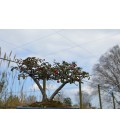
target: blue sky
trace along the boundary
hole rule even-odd
[[[79,66],[83,68],[83,70],[88,71],[91,75],[92,73],[92,68],[94,64],[98,62],[99,57],[112,47],[115,45],[120,44],[120,30],[110,29],[80,29],[50,29],[1,29],[0,32],[0,45],[2,48],[3,52],[7,51],[8,53],[12,50],[14,54],[16,54],[18,58],[25,58],[29,56],[35,56],[41,58],[45,58],[47,62],[48,61],[52,63],[54,60],[59,61],[65,60],[68,61],[76,61]],[[83,86],[85,90],[90,90],[90,88],[86,85]],[[76,86],[71,86],[73,89],[73,94],[74,96],[74,91],[78,91],[76,90]],[[57,85],[52,86],[57,88]]]

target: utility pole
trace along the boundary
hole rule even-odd
[[[7,105],[6,106],[7,102],[6,104],[7,101],[6,96],[6,90],[5,93],[5,109]]]
[[[116,109],[115,102],[115,100],[113,92],[112,91],[112,95],[113,103],[113,109]]]
[[[44,78],[43,81],[43,92],[44,90],[43,95],[43,99],[46,100],[47,100],[46,89],[46,78]]]
[[[82,109],[82,95],[81,84],[81,80],[80,78],[79,85],[79,92],[80,104],[80,109]]]
[[[100,89],[100,85],[98,85],[98,89],[99,99],[100,109],[102,109],[102,105],[101,98]]]

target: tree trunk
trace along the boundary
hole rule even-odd
[[[43,81],[43,89],[39,82],[38,80],[37,80],[33,77],[31,77],[37,85],[40,91],[41,91],[42,97],[43,95],[42,101],[47,101],[46,88],[46,80]]]
[[[42,101],[47,101],[48,100],[46,92],[46,79],[47,78],[43,79],[43,97]]]
[[[63,84],[59,86],[59,88],[55,90],[55,92],[51,95],[50,100],[51,102],[58,93],[68,82],[67,82],[63,83]]]
[[[47,95],[43,95],[42,102],[48,101]]]

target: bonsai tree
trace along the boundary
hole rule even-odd
[[[82,72],[82,68],[78,67],[76,63],[74,62],[70,63],[63,61],[62,63],[54,62],[54,64],[52,65],[49,63],[44,60],[46,59],[41,59],[34,57],[29,57],[23,60],[21,59],[18,60],[17,58],[17,65],[16,67],[12,67],[11,71],[14,71],[12,70],[16,69],[20,72],[18,76],[18,81],[21,77],[24,79],[27,77],[31,77],[37,85],[40,91],[41,91],[42,97],[43,95],[42,101],[48,101],[48,100],[52,101],[54,98],[65,85],[69,83],[71,84],[76,82],[77,81],[82,81],[82,79],[87,78],[85,77],[89,78],[89,74],[87,72],[83,71]],[[49,80],[53,80],[60,84],[60,85],[53,93],[49,99],[48,98],[46,92],[46,81],[48,81]],[[40,82],[41,82],[42,80],[43,86],[42,86]]]

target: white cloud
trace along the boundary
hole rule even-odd
[[[1,46],[4,51],[9,51],[13,50],[13,52],[17,54],[18,57],[24,58],[28,56],[36,56],[41,58],[45,58],[47,60],[51,62],[55,59],[59,61],[64,60],[71,61],[75,61],[87,71],[91,71],[91,68],[96,61],[98,60],[101,55],[102,54],[106,52],[106,50],[115,45],[120,43],[119,39],[120,35],[119,34],[120,30],[86,30],[78,30],[71,29],[69,30],[61,30],[60,35],[54,32],[57,30],[47,30],[49,29],[43,30],[44,29],[38,30],[10,30],[6,30],[2,29],[4,30],[0,30],[0,42]],[[73,47],[75,48],[70,48]]]

